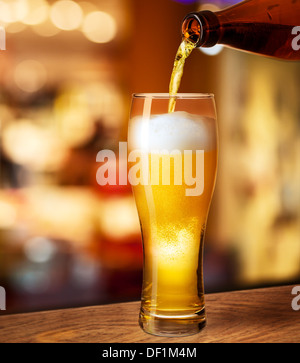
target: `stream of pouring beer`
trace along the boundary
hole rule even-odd
[[[191,53],[194,48],[195,48],[195,44],[191,42],[186,39],[184,39],[181,43],[178,49],[175,59],[173,69],[169,86],[169,92],[170,96],[168,111],[169,113],[174,112],[176,103],[176,97],[180,84],[183,72],[185,61]]]

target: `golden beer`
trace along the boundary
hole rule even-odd
[[[186,335],[198,332],[205,324],[204,292],[202,268],[202,256],[206,221],[215,183],[217,163],[217,140],[216,123],[213,97],[209,95],[186,96],[180,99],[180,94],[176,101],[176,107],[189,106],[194,111],[196,104],[205,105],[199,115],[191,114],[182,111],[169,114],[151,115],[143,113],[137,117],[133,117],[140,106],[132,105],[132,116],[129,127],[129,151],[135,154],[130,163],[131,168],[138,164],[141,168],[140,173],[135,168],[136,180],[131,182],[140,220],[143,242],[144,260],[142,298],[139,323],[146,332],[159,335]],[[161,95],[151,98],[151,111],[155,113],[155,103],[161,109],[163,101],[170,98],[166,95]],[[147,95],[144,95],[143,112],[147,107]],[[134,103],[141,103],[142,99],[135,99]],[[168,101],[164,109],[168,112]]]

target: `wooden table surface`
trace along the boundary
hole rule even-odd
[[[220,342],[300,342],[300,310],[296,311],[292,309],[291,303],[294,297],[291,293],[293,286],[278,287],[210,294],[206,294],[207,325],[200,333],[185,337],[170,338],[153,336],[145,333],[139,328],[137,321],[140,303],[134,302],[97,306],[30,313],[9,315],[0,315],[0,342],[86,342],[109,343],[185,343]]]

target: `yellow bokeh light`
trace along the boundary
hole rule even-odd
[[[56,99],[55,104],[55,114],[58,127],[58,133],[61,139],[69,147],[77,147],[85,144],[94,135],[95,129],[95,125],[89,110],[86,96],[82,93],[80,89],[70,87],[69,89],[65,89]]]
[[[48,37],[54,36],[60,32],[60,29],[59,29],[53,24],[49,18],[48,17],[45,21],[32,27],[32,30],[37,34],[41,36]]]
[[[25,18],[29,11],[28,5],[28,1],[26,0],[11,0],[7,1],[0,1],[0,20],[4,21],[6,23],[11,23],[19,21]]]
[[[124,237],[132,235],[137,235],[140,229],[138,216],[133,198],[126,196],[126,197],[115,199],[111,199],[104,201],[100,208],[102,212],[99,216],[99,221],[101,230],[104,235],[110,238],[117,239],[124,239]]]
[[[3,229],[8,228],[12,228],[16,221],[17,215],[17,213],[15,207],[11,204],[7,202],[3,201],[0,200],[0,228]]]
[[[27,16],[23,19],[22,20],[23,23],[29,25],[36,25],[41,23],[47,19],[49,10],[49,6],[46,0],[32,0],[28,1],[28,11]]]
[[[82,9],[78,4],[73,1],[69,0],[59,0],[53,4],[51,8],[50,15],[51,20],[56,27],[62,30],[68,30],[66,31],[74,30],[80,27],[82,21],[83,15]]]
[[[45,67],[39,62],[35,60],[24,60],[17,65],[14,72],[14,80],[17,86],[22,90],[30,93],[35,92],[42,88],[46,82],[47,78],[47,73]]]
[[[88,14],[85,18],[83,23],[82,30],[87,39],[93,42],[98,43],[106,43],[111,41],[116,36],[117,30],[117,25],[115,20],[109,13],[99,11],[95,11]]]
[[[41,140],[40,135],[39,129],[32,123],[28,120],[22,119],[17,122],[10,125],[3,131],[3,148],[6,153],[13,161],[22,165],[30,163],[35,157],[39,152]]]
[[[14,162],[18,164],[23,165],[34,170],[43,171],[41,170],[53,171],[58,170],[64,162],[67,155],[67,151],[63,143],[58,139],[56,134],[50,130],[42,128],[34,124],[31,120],[23,119],[19,119],[9,125],[3,130],[2,135],[3,140],[2,145],[4,151],[9,158]]]

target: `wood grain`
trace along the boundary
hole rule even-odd
[[[140,329],[137,322],[140,303],[134,302],[79,308],[0,316],[0,342],[81,342],[114,343],[174,343],[229,342],[300,342],[300,311],[294,311],[290,305],[294,296],[291,293],[293,286],[277,287],[212,294],[206,295],[207,325],[199,334],[186,337],[170,338],[153,336],[145,333]]]

